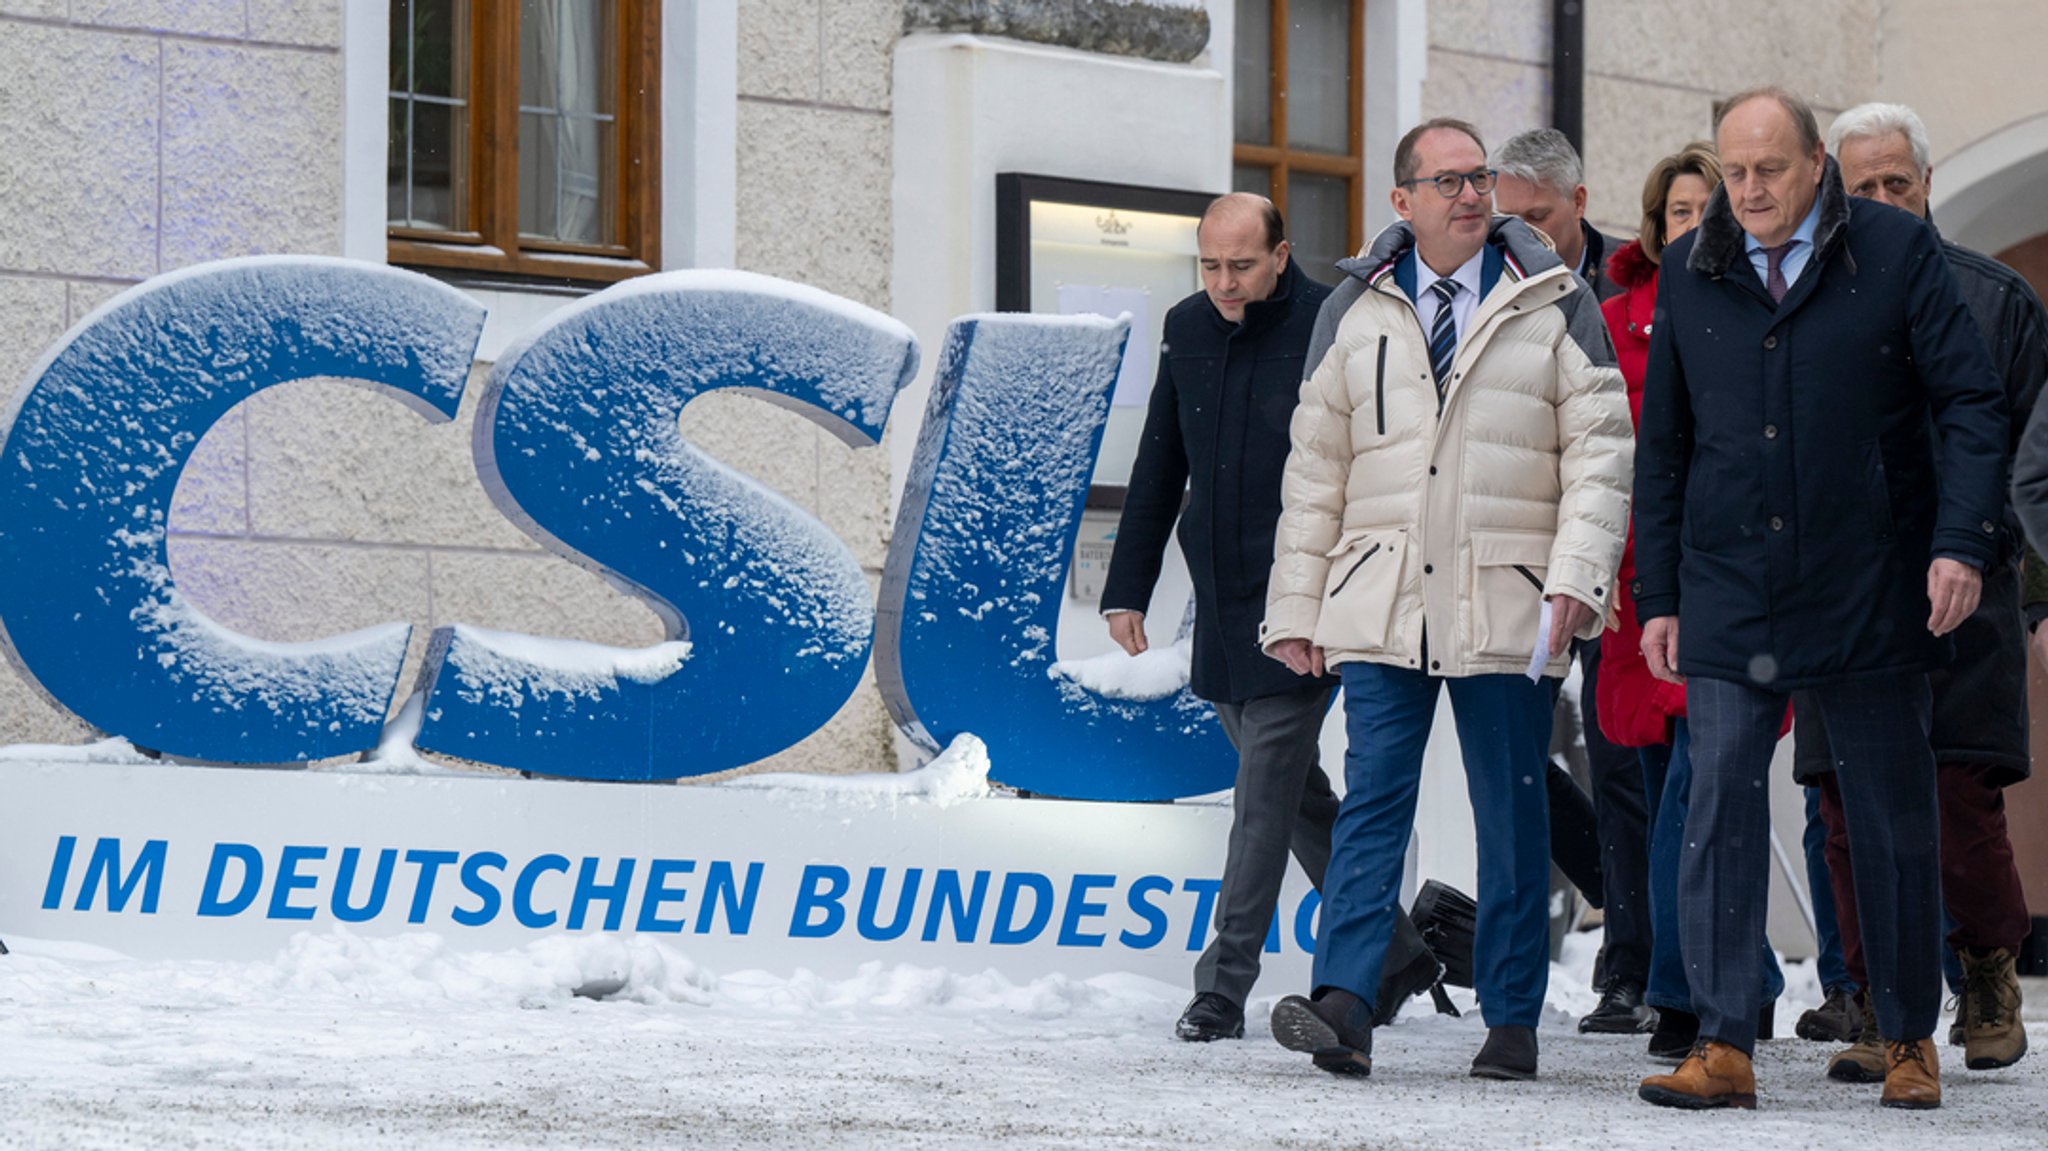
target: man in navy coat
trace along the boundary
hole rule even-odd
[[[1847,196],[1809,106],[1785,89],[1758,88],[1730,98],[1716,120],[1723,179],[1699,228],[1667,249],[1646,376],[1635,483],[1638,609],[1652,673],[1686,683],[1695,768],[1680,876],[1680,934],[1701,1040],[1675,1073],[1645,1079],[1639,1093],[1651,1103],[1689,1108],[1755,1105],[1751,1055],[1762,976],[1753,940],[1763,933],[1768,883],[1768,770],[1791,693],[1826,725],[1846,810],[1874,1013],[1887,1051],[1883,1104],[1924,1109],[1940,1102],[1934,1031],[1940,1003],[1937,797],[1927,673],[1952,658],[1947,634],[1971,614],[2000,547],[2006,443],[2005,396],[1931,227],[1899,209]]]

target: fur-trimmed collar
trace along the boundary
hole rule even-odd
[[[1487,243],[1499,248],[1518,277],[1527,278],[1562,264],[1549,240],[1517,217],[1497,214],[1491,218]],[[1378,280],[1415,246],[1412,226],[1405,221],[1397,221],[1383,230],[1360,256],[1339,260],[1336,266],[1348,275],[1370,282]]]
[[[1718,277],[1724,275],[1736,261],[1746,259],[1745,233],[1735,218],[1724,184],[1716,187],[1704,212],[1687,264],[1688,271]],[[1837,163],[1833,156],[1825,156],[1818,192],[1819,214],[1816,228],[1814,258],[1825,259],[1840,240],[1849,222],[1850,208]]]
[[[1649,259],[1640,242],[1632,240],[1621,246],[1609,260],[1606,270],[1609,277],[1614,283],[1626,290],[1633,290],[1653,280],[1658,272],[1658,264]]]

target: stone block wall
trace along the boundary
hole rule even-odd
[[[891,58],[903,26],[902,0],[738,0],[737,245],[739,267],[817,286],[887,313],[892,311],[889,277],[894,240],[891,218]],[[889,454],[881,445],[856,450],[799,416],[743,396],[714,396],[690,406],[684,428],[714,453],[779,490],[817,515],[846,542],[877,585],[891,531]],[[763,765],[779,771],[890,771],[896,762],[894,735],[869,669],[857,694],[824,729]],[[890,427],[889,436],[915,436],[916,427]]]
[[[0,0],[0,118],[11,146],[0,158],[0,186],[11,190],[0,224],[0,385],[12,389],[63,331],[117,291],[158,273],[208,260],[255,253],[338,254],[342,237],[343,74],[340,0]],[[302,640],[401,619],[416,627],[403,700],[432,627],[458,622],[625,646],[661,639],[654,614],[585,571],[541,550],[493,508],[477,479],[469,448],[480,368],[456,421],[435,425],[388,399],[337,381],[305,381],[270,390],[238,408],[202,441],[174,499],[170,548],[174,574],[195,603],[226,625],[268,640]],[[740,266],[812,284],[887,311],[891,243],[889,66],[902,21],[901,0],[742,0],[739,7],[738,254]],[[855,451],[801,418],[746,396],[716,395],[691,406],[685,428],[705,449],[774,487],[830,524],[878,579],[890,528],[888,454],[879,447]],[[870,681],[825,731],[762,766],[782,770],[873,771],[895,766],[893,731]],[[0,742],[81,742],[92,733],[39,698],[12,670],[0,670]]]
[[[1639,221],[1641,184],[1652,162],[1694,139],[1710,137],[1714,100],[1759,83],[1787,83],[1813,103],[1823,126],[1841,109],[1879,96],[1879,46],[1885,0],[1816,0],[1808,4],[1684,3],[1675,0],[1586,0],[1584,151],[1589,192],[1588,219],[1610,234],[1633,235]],[[1528,127],[1549,125],[1551,109],[1551,5],[1549,0],[1430,0],[1429,55],[1423,95],[1424,116],[1459,115],[1475,122],[1491,146]]]
[[[271,252],[336,253],[339,249],[342,74],[340,0],[0,0],[0,119],[9,145],[0,156],[0,186],[9,190],[0,218],[0,384],[13,393],[35,362],[66,329],[120,290],[153,275],[204,260]],[[264,553],[296,540],[262,537],[253,510],[293,495],[293,488],[251,484],[257,462],[290,464],[289,449],[256,434],[258,414],[290,402],[248,406],[206,439],[195,475],[179,491],[175,560],[219,570],[225,548]],[[357,562],[287,586],[244,575],[248,599],[208,595],[200,601],[225,619],[269,638],[307,638],[357,625],[310,620],[302,604],[315,587],[351,583],[375,603],[405,598],[402,585],[389,585]],[[8,670],[0,670],[0,742],[84,740],[91,733]],[[314,565],[294,556],[300,576]]]

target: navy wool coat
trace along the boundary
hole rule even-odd
[[[1196,602],[1190,690],[1204,699],[1231,703],[1334,683],[1298,676],[1261,651],[1258,640],[1280,509],[1280,482],[1290,448],[1289,427],[1305,372],[1304,359],[1320,306],[1330,289],[1305,275],[1291,259],[1269,299],[1248,303],[1242,324],[1227,321],[1201,291],[1177,303],[1164,320],[1158,372],[1105,583],[1101,608],[1147,611],[1176,518]],[[1147,630],[1154,642],[1169,637],[1156,624]]]
[[[1782,302],[1774,306],[1745,251],[1744,235],[1721,188],[1711,198],[1700,228],[1666,250],[1647,369],[1635,475],[1636,603],[1642,620],[1679,616],[1679,671],[1782,691],[1868,676],[1924,672],[1947,663],[1951,646],[1928,632],[1927,568],[1936,555],[1987,567],[2000,556],[2007,444],[2006,397],[1932,230],[1922,219],[1872,201],[1847,198],[1833,158],[1825,160],[1814,253]]]

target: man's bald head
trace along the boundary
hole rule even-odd
[[[1269,199],[1249,193],[1231,193],[1211,202],[1197,227],[1198,256],[1203,287],[1219,314],[1232,323],[1243,322],[1246,305],[1271,297],[1286,266],[1289,252],[1281,216]]]
[[[1246,214],[1256,216],[1260,223],[1266,248],[1275,248],[1286,239],[1282,216],[1271,200],[1264,196],[1247,192],[1234,192],[1217,197],[1208,204],[1198,225],[1198,237],[1203,229],[1213,221],[1220,223],[1227,219],[1240,218]]]

